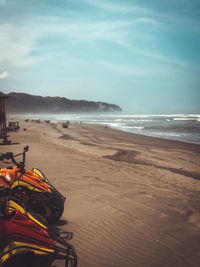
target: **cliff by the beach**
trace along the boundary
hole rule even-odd
[[[10,93],[6,95],[9,97],[6,100],[6,109],[8,113],[16,114],[17,113],[53,113],[76,112],[82,112],[86,113],[91,112],[120,112],[122,108],[115,104],[111,104],[103,102],[98,102],[83,100],[72,100],[62,97],[45,97],[33,95],[22,93]]]

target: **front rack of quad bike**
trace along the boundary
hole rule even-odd
[[[44,242],[42,242],[38,239],[35,239],[31,237],[29,237],[21,233],[14,233],[16,234],[11,234],[7,236],[8,240],[17,240],[17,242],[23,243],[27,243],[27,245],[18,245],[17,248],[19,250],[24,249],[28,249],[32,250],[34,245],[34,251],[35,251],[48,253],[50,257],[55,260],[65,260],[65,267],[76,267],[77,265],[77,256],[75,251],[72,245],[71,245],[65,240],[59,237],[58,236],[56,241],[52,238],[57,244],[59,239],[59,243],[61,243],[62,247],[59,245],[50,245]],[[6,251],[5,253],[1,254],[1,258],[5,256],[6,254],[10,253],[14,250],[16,250],[16,246]],[[43,246],[44,248],[40,247],[40,248],[36,245]],[[55,252],[50,252],[52,250]],[[49,251],[47,252],[47,248]]]
[[[0,258],[3,258],[6,254],[11,253],[15,250],[28,249],[32,250],[34,245],[34,251],[43,252],[48,253],[50,257],[55,260],[65,260],[65,267],[76,267],[77,265],[77,256],[75,251],[72,245],[71,245],[65,240],[60,237],[56,237],[54,232],[54,238],[51,238],[57,243],[61,243],[58,245],[50,245],[44,242],[42,242],[38,239],[33,238],[29,236],[27,236],[21,233],[15,233],[11,234],[8,234],[7,238],[9,239],[7,240],[14,240],[18,242],[24,244],[28,244],[26,245],[18,245],[16,249],[16,247],[11,248],[5,252],[0,255]],[[36,245],[40,246],[42,247],[36,247],[38,246]],[[52,237],[51,233],[50,236]],[[46,251],[49,250],[48,252]],[[53,252],[50,251],[52,250]]]
[[[6,163],[9,163],[4,160],[11,160],[13,164],[14,164],[18,167],[20,172],[23,174],[25,171],[25,166],[26,152],[28,151],[29,147],[30,146],[26,146],[25,148],[24,146],[23,152],[15,155],[14,156],[13,152],[9,152],[3,153],[0,154],[0,160],[1,160]],[[20,155],[24,156],[22,157],[22,161],[21,162],[17,162],[15,159],[15,157],[21,156]]]

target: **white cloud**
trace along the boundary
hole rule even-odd
[[[0,5],[2,5],[6,4],[6,0],[0,0]]]
[[[29,55],[34,49],[37,37],[34,32],[31,31],[25,28],[16,27],[16,26],[9,24],[1,24],[0,27],[0,52],[1,50],[0,57],[0,64],[3,64],[9,66],[24,66],[29,65],[35,62],[37,60]]]
[[[149,52],[141,49],[139,49],[135,47],[130,43],[127,41],[120,44],[123,46],[128,50],[133,53],[140,55],[153,60],[159,61],[166,64],[175,65],[179,67],[184,68],[188,67],[188,64],[185,62],[177,58],[171,58],[165,55],[158,53]]]
[[[3,71],[5,72],[0,73],[0,79],[4,79],[9,77],[9,75],[7,71]]]
[[[147,67],[141,66],[136,66],[129,64],[123,64],[119,62],[113,63],[114,62],[103,61],[99,61],[98,64],[108,71],[110,71],[116,73],[125,77],[133,78],[137,78],[142,77],[140,78],[154,77],[157,75],[158,71],[158,69],[156,69],[152,67],[151,69]],[[161,74],[161,70],[159,70],[159,74],[160,72]]]
[[[42,60],[47,60],[47,58],[44,54],[45,50],[42,43],[39,39],[44,38],[53,38],[62,37],[65,42],[70,42],[78,44],[92,42],[99,40],[104,40],[120,44],[123,43],[126,34],[126,30],[129,25],[129,23],[125,21],[118,21],[114,22],[110,21],[106,22],[83,22],[85,23],[74,21],[74,22],[57,19],[47,17],[49,18],[35,18],[36,23],[29,25],[25,23],[23,26],[17,26],[10,24],[0,24],[0,64],[17,67],[30,65]],[[42,48],[43,56],[37,56],[30,54],[34,51],[40,51],[41,46]]]
[[[171,58],[161,54],[157,53],[148,52],[146,51],[135,48],[132,46],[131,45],[130,50],[138,54],[149,58],[154,60],[162,62],[168,64],[172,65],[176,65],[180,67],[187,67],[187,64],[184,62],[178,59]]]
[[[155,25],[157,22],[153,19],[146,17],[142,17],[129,21],[124,20],[112,21],[108,21],[84,22],[76,20],[72,21],[68,19],[62,19],[54,17],[44,17],[42,18],[38,17],[34,19],[35,23],[30,25],[25,23],[21,26],[17,26],[9,24],[4,24],[0,25],[0,64],[4,64],[4,66],[12,66],[16,67],[25,66],[37,63],[43,60],[48,60],[51,56],[50,50],[46,51],[40,38],[53,38],[62,37],[63,41],[78,44],[93,42],[101,40],[111,42],[121,46],[123,48],[130,52],[169,64],[176,64],[182,67],[185,67],[185,63],[178,60],[171,59],[163,55],[142,50],[135,47],[129,40],[130,36],[135,36],[138,32],[138,27],[133,27],[133,25],[139,23]],[[38,56],[31,54],[35,51],[39,51]]]
[[[157,21],[154,19],[146,17],[143,17],[136,19],[134,22],[146,24],[157,25]]]
[[[123,14],[130,14],[134,13],[138,15],[144,14],[148,15],[161,16],[161,14],[158,14],[153,11],[153,10],[142,7],[137,6],[133,4],[129,5],[125,4],[121,4],[114,2],[116,3],[106,0],[85,0],[86,3],[92,6],[103,9],[109,12],[113,12]]]
[[[119,38],[123,35],[126,30],[126,29],[130,24],[126,21],[119,21],[111,22],[113,21],[101,22],[62,22],[62,24],[59,20],[51,22],[51,20],[47,20],[43,25],[40,25],[40,31],[42,31],[44,35],[56,36],[60,35],[66,38],[66,40],[71,41],[79,42],[81,43],[86,42],[90,42],[98,40],[106,40],[115,41],[117,37]]]

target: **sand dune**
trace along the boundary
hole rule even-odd
[[[27,167],[37,167],[41,169],[58,189],[67,197],[64,214],[60,223],[63,229],[74,232],[74,238],[72,242],[77,252],[80,267],[151,267],[182,267],[187,266],[196,267],[200,266],[200,150],[200,146],[186,143],[136,135],[98,126],[81,124],[70,124],[69,129],[62,129],[61,125],[54,127],[44,123],[38,124],[21,122],[21,127],[28,130],[10,134],[10,139],[14,142],[19,142],[19,145],[0,146],[1,152],[9,151],[18,152],[26,145],[30,145],[30,150],[27,155]],[[62,262],[56,262],[54,266],[63,266]]]

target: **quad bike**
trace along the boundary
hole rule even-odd
[[[70,232],[65,232],[65,238],[61,237],[52,226],[48,226],[44,219],[32,212],[32,213],[27,212],[24,206],[19,200],[13,199],[7,199],[7,192],[5,187],[1,187],[0,190],[0,267],[28,267],[41,266],[49,267],[55,259],[65,260],[65,267],[77,267],[77,256],[73,246],[66,241],[72,238],[73,234]]]
[[[9,195],[18,199],[23,202],[27,210],[31,210],[37,213],[42,216],[50,223],[55,223],[62,215],[64,208],[65,197],[60,194],[40,170],[35,168],[31,170],[25,170],[25,155],[29,148],[28,146],[25,146],[23,152],[15,155],[11,152],[4,153],[0,154],[0,159],[5,163],[9,162],[5,160],[10,160],[15,166],[0,169],[0,186],[4,186],[9,191]],[[23,156],[22,162],[17,162],[14,158],[21,155]]]

